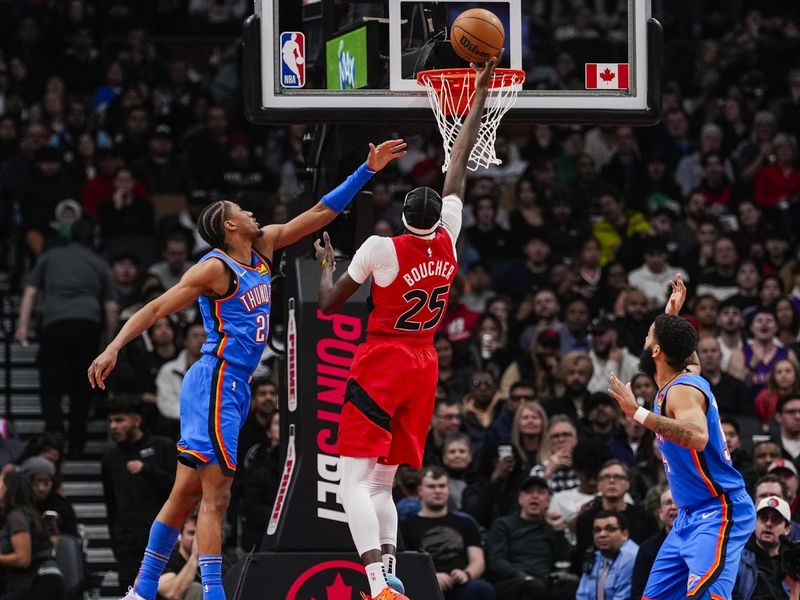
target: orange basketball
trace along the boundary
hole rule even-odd
[[[452,24],[450,34],[452,46],[457,55],[468,62],[481,63],[485,62],[490,58],[498,55],[503,46],[505,35],[503,24],[492,12],[479,8],[473,8],[461,13]]]

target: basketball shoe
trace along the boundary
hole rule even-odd
[[[404,585],[400,579],[394,575],[387,573],[385,576],[388,586],[402,595],[405,592]]]
[[[391,588],[387,587],[383,591],[373,598],[361,591],[361,600],[411,600],[406,596],[397,592]]]
[[[144,598],[135,592],[133,588],[129,588],[127,594],[120,600],[145,600]]]

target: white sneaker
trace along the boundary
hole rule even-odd
[[[128,591],[126,595],[120,600],[145,600],[144,598],[136,593],[133,588],[128,588]]]

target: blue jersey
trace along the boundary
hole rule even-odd
[[[706,415],[708,432],[708,442],[702,453],[678,445],[657,435],[658,444],[675,503],[681,508],[690,508],[707,503],[710,499],[744,488],[744,482],[739,472],[733,467],[730,455],[720,422],[717,403],[707,381],[699,375],[687,373],[678,376],[656,395],[655,413],[662,415],[669,400],[668,396],[669,390],[676,386],[684,385],[694,387],[703,393],[707,401]]]
[[[255,252],[251,253],[251,266],[245,266],[218,249],[213,249],[201,258],[200,262],[215,258],[223,261],[233,273],[234,291],[221,298],[203,296],[199,298],[200,309],[207,334],[207,338],[201,353],[222,359],[230,364],[252,373],[259,363],[267,340],[271,303],[271,272],[268,262]]]

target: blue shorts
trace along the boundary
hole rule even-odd
[[[731,598],[738,570],[742,550],[755,528],[755,508],[748,494],[742,489],[713,499],[703,505],[690,509],[681,509],[672,529],[662,545],[650,574],[642,600],[675,600],[688,598],[718,600]]]
[[[239,432],[248,415],[250,402],[249,373],[223,360],[204,354],[187,372],[183,381],[180,396],[180,410],[181,438],[177,445],[180,461],[188,466],[195,467],[211,464],[219,464],[224,474],[232,476],[236,473],[238,440]]]

